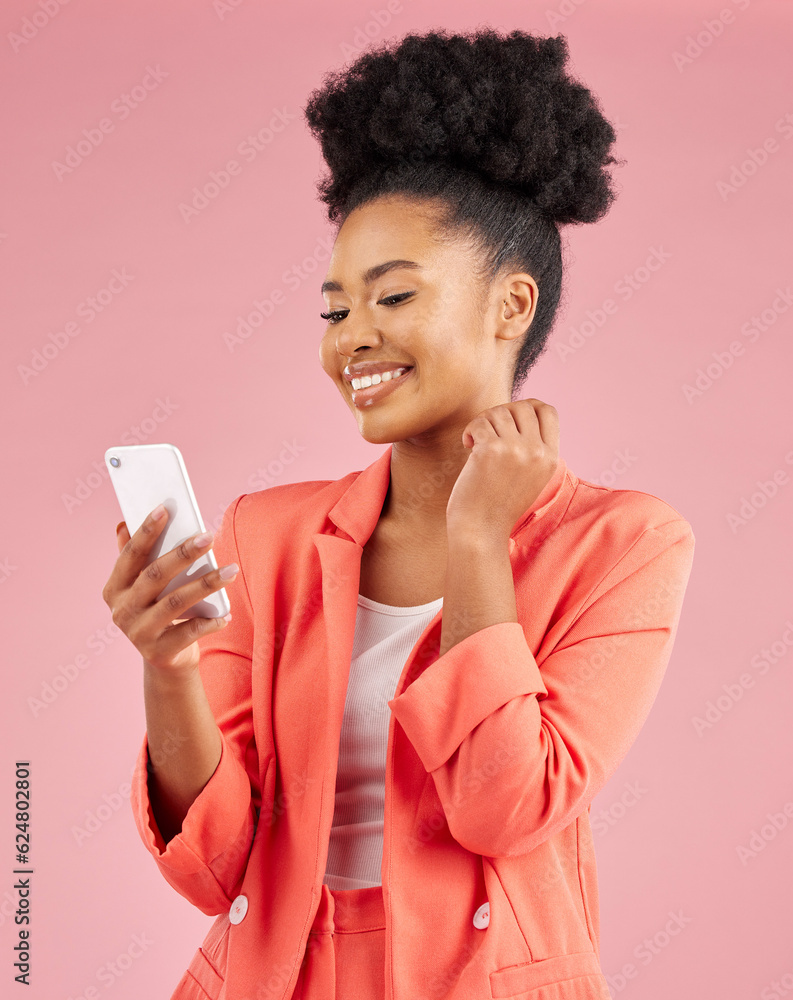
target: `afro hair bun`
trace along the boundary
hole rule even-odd
[[[564,73],[568,52],[565,36],[538,38],[516,29],[504,36],[491,29],[452,35],[440,28],[422,35],[407,34],[397,43],[384,43],[358,57],[349,67],[326,74],[321,87],[310,94],[304,113],[310,129],[319,142],[330,173],[317,187],[332,219],[341,213],[354,186],[366,175],[380,174],[405,164],[427,162],[475,172],[495,183],[522,192],[555,223],[595,222],[605,214],[615,197],[605,165],[619,162],[608,153],[616,138],[615,130],[601,112],[595,96],[584,86]]]

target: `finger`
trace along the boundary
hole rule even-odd
[[[216,570],[210,570],[187,583],[173,590],[159,599],[145,613],[161,633],[173,621],[184,618],[184,612],[235,580],[239,569],[237,565],[237,571],[224,579],[219,573],[227,567],[220,567]]]
[[[125,521],[117,523],[116,530],[117,543],[119,551],[119,558],[116,562],[106,583],[102,594],[103,598],[110,608],[113,609],[118,591],[121,578],[120,569],[121,555],[125,546],[129,539],[129,534]]]
[[[518,435],[526,436],[537,432],[537,424],[533,408],[530,400],[520,400],[515,402],[502,405],[493,409],[490,415],[491,421],[499,436]]]
[[[218,631],[226,627],[228,623],[223,617],[209,618],[196,617],[180,620],[166,627],[156,640],[156,653],[153,648],[145,658],[151,662],[161,660],[166,663],[172,660],[181,652],[202,636],[213,631]]]
[[[497,431],[490,418],[490,411],[485,411],[475,416],[466,426],[464,430],[462,439],[465,447],[472,448],[475,443],[480,443],[497,435]]]
[[[129,589],[146,561],[148,552],[168,520],[167,515],[155,522],[150,513],[142,525],[131,538],[125,521],[117,524],[117,542],[119,549],[119,554],[105,587],[105,595],[116,595]],[[151,536],[147,542],[146,526],[151,528]]]
[[[543,441],[558,455],[560,440],[559,420],[556,408],[549,404],[544,403],[540,403],[536,410],[536,417],[539,422],[540,432]]]
[[[119,556],[107,584],[116,592],[129,589],[148,560],[149,553],[168,521],[167,515],[155,520],[150,512],[139,528],[131,537],[125,522],[120,522],[124,527],[117,527],[117,540],[119,547]]]
[[[199,545],[196,539],[204,532],[200,532],[184,540],[143,567],[130,590],[130,599],[139,610],[151,607],[165,588],[178,574],[192,566],[194,562],[211,549],[214,543],[214,538],[211,532],[206,533],[209,537]]]
[[[544,405],[537,399],[521,399],[511,405],[514,422],[520,435],[528,437],[532,434],[539,434],[542,440],[541,427],[538,414],[539,408]]]

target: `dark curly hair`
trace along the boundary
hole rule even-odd
[[[526,271],[534,277],[539,290],[537,309],[517,355],[512,381],[512,399],[545,348],[561,296],[563,267],[559,225],[597,221],[605,215],[615,197],[606,165],[619,162],[608,153],[617,136],[590,91],[563,71],[569,55],[565,36],[539,38],[515,29],[504,37],[488,28],[466,34],[449,34],[442,29],[404,36],[396,45],[385,42],[361,55],[352,65],[326,74],[320,88],[313,91],[303,112],[331,173],[318,183],[318,192],[337,231],[353,209],[378,196],[399,193],[410,197],[439,199],[439,240],[468,239],[482,262],[477,277],[488,284],[506,268]]]

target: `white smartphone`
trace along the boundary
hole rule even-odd
[[[182,455],[176,446],[166,443],[110,447],[105,453],[105,461],[129,534],[133,535],[154,508],[163,502],[168,514],[168,519],[149,555],[147,565],[182,542],[205,528]],[[181,612],[178,620],[194,617],[223,617],[231,611],[225,588],[221,588]],[[213,551],[209,550],[174,578],[161,592],[158,598],[218,567]]]

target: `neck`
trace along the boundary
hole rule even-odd
[[[446,509],[452,489],[471,452],[455,433],[456,442],[436,442],[432,444],[417,444],[413,441],[393,442],[390,467],[390,482],[380,517],[387,518],[390,523],[410,527],[413,531],[434,536],[446,531]]]

